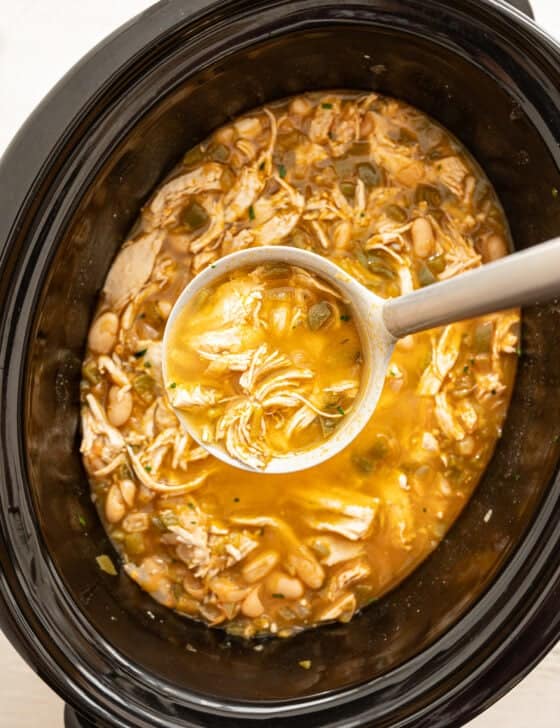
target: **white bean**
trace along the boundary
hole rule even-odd
[[[246,561],[242,569],[242,573],[244,580],[251,584],[261,580],[275,567],[279,560],[279,554],[275,551],[270,550],[262,552],[251,559]]]
[[[125,516],[126,508],[120,489],[117,485],[112,485],[108,492],[105,503],[105,514],[109,523],[117,523]]]
[[[323,584],[325,577],[324,570],[311,553],[294,554],[290,555],[290,560],[299,578],[311,589],[319,589]]]
[[[434,252],[434,238],[432,226],[427,218],[421,217],[415,220],[412,225],[411,232],[414,251],[416,255],[422,258],[427,258]]]
[[[250,618],[258,618],[263,614],[264,608],[259,595],[260,586],[256,586],[242,602],[241,608],[241,612],[246,616]]]
[[[136,494],[136,485],[132,480],[127,479],[120,481],[119,486],[124,501],[129,507],[133,507]]]
[[[311,103],[307,99],[300,97],[293,99],[290,105],[290,112],[296,115],[305,116],[311,111],[312,107]]]
[[[295,600],[301,598],[304,592],[304,588],[302,582],[297,578],[290,577],[278,571],[273,571],[268,577],[266,581],[266,585],[268,592],[272,595],[282,595],[285,599]]]
[[[110,423],[115,427],[119,427],[125,424],[128,420],[131,414],[133,405],[133,400],[130,391],[123,390],[116,386],[112,386],[108,393],[107,416]]]
[[[219,600],[225,603],[234,603],[239,602],[245,599],[249,592],[248,587],[242,587],[226,578],[216,577],[210,584],[211,590],[215,593]]]
[[[111,352],[114,347],[116,342],[119,324],[119,320],[115,313],[107,312],[97,318],[94,322],[90,330],[88,337],[88,344],[92,351],[99,354],[107,354]]]
[[[219,144],[229,145],[232,141],[235,133],[234,129],[230,126],[226,126],[221,128],[215,132],[214,137],[215,141]]]
[[[483,245],[483,259],[486,261],[491,261],[505,256],[508,252],[507,246],[503,238],[499,235],[493,234],[486,239]]]
[[[247,117],[235,122],[235,127],[239,135],[244,138],[249,139],[257,137],[262,132],[262,126],[259,118],[255,117]]]

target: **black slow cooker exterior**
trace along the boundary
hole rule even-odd
[[[560,452],[560,306],[555,304],[524,311],[523,348],[513,401],[497,452],[476,494],[437,551],[400,587],[350,622],[259,645],[230,641],[220,632],[183,620],[154,603],[124,576],[111,577],[98,571],[94,557],[111,549],[90,501],[78,450],[79,372],[89,318],[109,264],[151,190],[185,150],[222,122],[265,101],[314,88],[369,88],[405,99],[446,124],[473,152],[498,189],[519,249],[560,233],[560,48],[526,18],[497,1],[463,0],[224,0],[173,0],[156,4],[95,49],[50,94],[15,139],[0,165],[0,621],[19,652],[56,691],[96,726],[242,726],[259,721],[271,726],[457,727],[495,700],[532,668],[560,636],[560,480],[557,475]],[[309,671],[297,667],[304,659],[313,661]]]

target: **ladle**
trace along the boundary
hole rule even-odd
[[[330,458],[350,444],[372,417],[382,390],[388,365],[397,340],[405,336],[436,327],[513,307],[545,302],[560,294],[560,238],[508,256],[447,280],[439,282],[396,298],[386,300],[374,294],[331,261],[314,253],[289,246],[266,246],[247,249],[225,256],[196,276],[185,288],[174,305],[167,323],[163,341],[163,381],[168,386],[166,362],[170,331],[179,313],[202,289],[207,288],[235,269],[279,262],[303,268],[315,273],[338,289],[350,307],[361,337],[364,363],[362,385],[352,407],[332,436],[317,447],[285,456],[272,458],[264,469],[257,472],[284,473],[306,469]],[[231,457],[221,445],[203,443],[184,410],[174,409],[183,426],[191,436],[212,454],[231,465],[248,470],[253,468]]]

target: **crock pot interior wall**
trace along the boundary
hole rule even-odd
[[[109,264],[151,190],[187,149],[222,122],[265,101],[314,88],[374,89],[406,100],[439,120],[466,144],[489,175],[502,200],[518,247],[529,246],[560,232],[551,189],[560,187],[557,165],[527,115],[532,114],[528,81],[521,70],[511,69],[524,89],[506,90],[514,82],[502,77],[503,88],[476,66],[444,48],[397,31],[361,30],[342,27],[291,35],[242,52],[186,81],[180,77],[181,57],[169,58],[152,73],[177,85],[118,141],[110,158],[90,181],[75,209],[43,287],[35,333],[31,338],[28,378],[27,427],[30,478],[47,547],[68,590],[86,617],[122,656],[162,679],[210,695],[252,700],[293,698],[365,682],[405,661],[435,639],[473,604],[518,540],[554,470],[558,452],[552,443],[559,426],[560,394],[558,367],[560,310],[554,306],[526,312],[519,375],[504,435],[482,484],[447,538],[431,558],[395,591],[348,624],[321,628],[285,641],[269,641],[261,652],[180,618],[154,603],[123,575],[113,578],[100,573],[94,557],[111,549],[89,500],[87,482],[78,453],[79,373],[90,316]],[[97,134],[98,144],[106,144],[111,127]],[[303,658],[313,660],[309,672],[296,667]],[[88,155],[97,155],[96,141],[89,141]],[[482,518],[490,508],[493,516],[487,524]],[[189,643],[198,653],[184,649]],[[80,519],[88,523],[85,534]]]

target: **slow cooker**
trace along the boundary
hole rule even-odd
[[[187,149],[223,122],[263,102],[314,88],[370,89],[401,98],[427,112],[457,135],[481,163],[498,191],[519,249],[560,234],[560,47],[518,11],[498,0],[287,0],[165,0],[131,21],[96,48],[60,82],[20,131],[0,164],[0,617],[3,629],[28,663],[83,717],[83,725],[131,727],[238,726],[303,726],[450,727],[462,725],[518,682],[560,637],[560,415],[560,305],[554,304],[524,310],[523,347],[513,400],[497,451],[476,493],[437,551],[392,593],[346,624],[326,627],[261,645],[228,639],[223,632],[185,620],[157,605],[123,574],[115,578],[99,571],[94,558],[112,549],[92,506],[78,450],[79,378],[86,333],[96,297],[112,259],[151,190]],[[311,670],[297,669],[300,660],[312,660]]]

